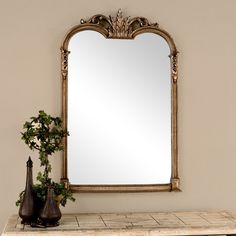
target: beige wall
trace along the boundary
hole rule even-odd
[[[10,213],[16,213],[17,209],[14,205],[18,194],[25,184],[25,162],[29,153],[36,160],[37,154],[30,152],[20,139],[20,133],[23,122],[42,109],[54,115],[61,115],[60,45],[65,34],[71,27],[79,23],[80,19],[89,17],[97,13],[114,14],[121,7],[124,13],[133,16],[146,16],[153,22],[158,21],[160,25],[171,33],[174,38],[180,52],[179,69],[179,148],[180,170],[182,193],[88,194],[76,195],[77,201],[67,205],[63,212],[157,211],[164,210],[227,209],[236,213],[236,129],[235,125],[236,117],[236,95],[235,91],[236,83],[235,71],[236,65],[236,12],[236,0],[145,0],[147,1],[125,0],[114,1],[108,0],[91,1],[73,0],[0,0],[0,77],[1,81],[0,94],[0,141],[1,145],[0,164],[0,232]],[[60,154],[53,158],[54,177],[59,180],[61,168]]]

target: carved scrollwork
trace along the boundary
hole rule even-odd
[[[178,65],[177,61],[178,62],[177,54],[173,55],[171,55],[170,58],[171,58],[172,70],[172,75],[173,83],[177,83],[178,74],[178,70],[177,63]]]
[[[70,52],[62,48],[61,49],[61,71],[63,80],[67,79],[68,71],[68,55]]]
[[[99,14],[94,16],[87,21],[81,20],[81,24],[87,23],[99,25],[106,29],[108,32],[108,38],[127,38],[125,39],[133,38],[133,32],[140,28],[150,26],[154,26],[157,28],[159,27],[157,23],[150,23],[146,18],[142,17],[137,17],[133,18],[127,17],[123,17],[122,12],[119,8],[119,10],[116,16],[116,17],[109,16],[109,17]]]

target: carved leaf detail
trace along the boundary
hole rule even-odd
[[[115,17],[109,16],[109,17],[99,14],[94,16],[88,20],[88,23],[100,25],[108,31],[108,37],[111,38],[133,38],[133,32],[138,29],[142,27],[150,26],[154,26],[158,28],[158,24],[157,23],[151,24],[146,18],[142,17],[137,17],[133,18],[127,17],[123,17],[122,12],[120,9]],[[82,24],[86,23],[86,21],[82,20],[81,21]]]
[[[110,17],[111,19],[112,31],[109,31],[109,37],[121,38],[125,37],[129,37],[130,30],[129,29],[130,24],[129,17],[127,17],[123,18],[122,14],[123,13],[119,10],[116,17]]]

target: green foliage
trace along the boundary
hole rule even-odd
[[[26,191],[21,191],[19,195],[19,197],[17,201],[16,202],[16,206],[20,206],[20,205],[23,200],[24,192]]]
[[[65,129],[64,131],[61,118],[57,117],[53,117],[40,110],[37,117],[31,117],[30,121],[26,121],[23,126],[24,132],[21,132],[22,137],[21,137],[31,150],[37,150],[39,154],[40,164],[44,169],[43,173],[39,172],[37,176],[38,184],[34,185],[34,191],[37,198],[43,201],[45,200],[48,186],[52,186],[54,188],[55,198],[57,202],[63,206],[65,206],[67,199],[74,201],[76,200],[72,196],[72,192],[67,188],[65,187],[64,183],[57,183],[53,181],[49,176],[50,171],[51,173],[52,168],[50,163],[48,157],[49,156],[58,151],[63,150],[62,139],[70,134]],[[23,199],[24,191],[22,191],[19,196],[19,200],[17,200],[16,205],[19,206]]]
[[[41,166],[48,164],[48,160],[47,155],[51,155],[57,151],[63,150],[62,139],[70,133],[63,129],[62,124],[62,120],[58,117],[53,117],[47,114],[41,110],[37,117],[30,117],[31,121],[26,121],[22,129],[26,130],[20,134],[22,134],[22,138],[27,145],[28,145],[31,150],[38,150],[39,154],[39,158],[41,162]]]
[[[46,197],[47,191],[47,189],[49,185],[53,187],[54,191],[55,199],[59,205],[65,206],[67,202],[67,200],[75,201],[75,200],[72,195],[72,192],[67,188],[66,188],[64,183],[57,183],[51,180],[50,177],[46,182],[44,175],[40,172],[39,171],[37,178],[37,180],[41,183],[34,185],[34,187],[33,188],[37,198],[44,202]]]
[[[71,191],[67,188],[66,188],[64,183],[57,183],[53,181],[50,178],[50,187],[51,185],[54,189],[54,194],[55,200],[59,206],[60,205],[65,206],[67,202],[67,200],[75,201],[75,199],[73,196]],[[46,198],[47,192],[48,183],[45,183],[45,181],[41,175],[39,183],[33,186],[33,190],[35,194],[35,198],[41,201],[41,202],[45,202]],[[17,201],[16,202],[16,206],[20,206],[21,203],[23,199],[24,193],[24,191],[22,191],[19,195],[19,197]],[[37,174],[40,175],[42,174]]]

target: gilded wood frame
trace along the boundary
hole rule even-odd
[[[177,108],[178,110],[177,98],[178,62],[178,57],[177,59],[178,52],[174,42],[169,33],[159,27],[157,23],[152,24],[145,17],[137,17],[133,18],[127,17],[123,17],[121,10],[119,10],[116,17],[106,16],[99,14],[92,17],[87,21],[81,20],[81,24],[76,26],[69,31],[64,40],[61,49],[61,65],[62,87],[62,115],[64,127],[67,130],[67,114],[68,80],[68,54],[69,56],[68,46],[70,39],[77,33],[86,30],[92,30],[101,33],[105,38],[128,39],[133,39],[138,35],[147,32],[157,34],[164,38],[170,47],[171,77],[171,153],[171,178],[169,184],[133,185],[71,185],[68,178],[67,151],[67,138],[64,139],[63,166],[61,181],[74,192],[143,192],[166,191],[180,191],[179,184],[180,183],[178,173],[178,153],[177,130]]]

